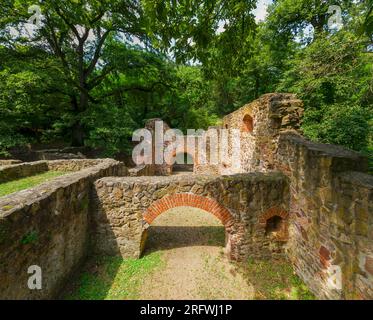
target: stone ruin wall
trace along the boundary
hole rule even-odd
[[[93,166],[97,165],[103,161],[102,159],[78,159],[74,160],[63,160],[41,161],[29,162],[13,164],[0,167],[0,183],[2,183],[25,177],[42,173],[49,171],[57,171],[74,172]]]
[[[152,132],[152,166],[153,168],[150,170],[156,175],[161,176],[165,176],[171,174],[172,170],[172,166],[168,165],[165,161],[163,164],[154,164],[155,162],[155,153],[156,153],[155,149],[158,148],[165,148],[168,146],[169,142],[164,142],[162,146],[158,146],[156,145],[155,136],[154,131],[155,133],[155,123],[158,121],[162,121],[161,119],[155,118],[156,119],[152,119],[148,120],[144,128]],[[163,122],[163,133],[164,133],[169,129],[170,129],[167,123]]]
[[[361,155],[338,146],[312,143],[303,138],[299,131],[303,103],[292,95],[284,94],[268,94],[224,118],[224,127],[242,130],[244,116],[249,113],[253,120],[253,129],[251,133],[243,132],[241,139],[241,172],[263,171],[268,172],[277,170],[287,174],[290,183],[289,240],[287,246],[287,255],[294,265],[296,272],[319,298],[330,299],[373,299],[373,177],[367,174],[367,160]]]
[[[373,299],[373,176],[364,173],[367,169],[367,160],[359,154],[337,146],[312,143],[293,133],[282,133],[279,142],[279,147],[275,166],[289,177],[291,197],[289,207],[290,238],[287,248],[287,254],[294,266],[297,273],[318,297],[328,299]]]
[[[290,129],[297,131],[300,129],[301,120],[303,113],[303,102],[291,94],[267,94],[223,118],[223,127],[226,129],[235,129],[241,132],[240,140],[241,150],[241,165],[240,172],[248,172],[259,171],[266,172],[274,169],[274,158],[277,153],[279,134],[283,131]],[[246,117],[252,120],[251,129],[247,128],[248,124],[244,121]],[[229,155],[232,155],[233,144],[230,140],[229,149]]]
[[[6,160],[1,160],[0,158],[0,169],[3,166],[5,166],[17,164],[21,163],[23,161],[19,160],[12,159]]]
[[[281,216],[286,224],[288,209],[286,205],[289,201],[288,185],[282,174],[276,173],[268,174],[256,173],[246,175],[224,176],[190,175],[166,177],[139,177],[105,178],[98,180],[95,184],[95,202],[96,208],[93,216],[95,247],[96,254],[119,254],[125,258],[140,258],[146,236],[146,230],[155,217],[176,206],[191,206],[199,208],[216,215],[226,227],[227,253],[232,260],[244,261],[248,256],[255,257],[269,257],[284,254],[283,245],[287,235],[287,226],[283,225],[283,232],[268,232],[266,222],[275,216]]]
[[[37,145],[33,146],[27,145],[28,146],[11,148],[9,151],[9,159],[4,157],[4,160],[0,155],[0,166],[4,165],[15,164],[21,162],[32,162],[44,160],[61,160],[82,159],[91,158],[94,156],[91,149],[87,147],[66,147],[46,149],[40,150]]]
[[[51,170],[71,171],[75,172],[39,186],[0,199],[0,299],[33,299],[54,298],[91,248],[97,251],[135,257],[140,254],[145,239],[149,206],[159,213],[176,203],[187,203],[175,196],[189,199],[193,196],[202,197],[197,203],[211,203],[210,211],[215,212],[217,203],[224,206],[231,214],[234,228],[227,228],[232,258],[240,260],[248,256],[261,257],[273,257],[285,251],[297,273],[317,296],[324,299],[373,299],[373,177],[366,174],[367,160],[358,154],[336,146],[311,143],[298,134],[303,107],[301,101],[288,94],[268,94],[224,118],[224,127],[241,130],[241,167],[237,171],[224,167],[195,166],[195,172],[214,174],[210,177],[194,175],[183,177],[135,177],[153,175],[168,175],[173,170],[167,165],[155,166],[149,165],[131,169],[129,173],[121,163],[111,160],[44,161],[0,167],[0,181],[8,181],[14,178]],[[27,289],[27,268],[34,263],[43,267],[45,291],[31,291]],[[267,233],[268,221],[277,216],[284,220],[279,230]],[[247,114],[252,118],[252,128],[242,121]],[[104,177],[125,175],[134,177],[96,179]],[[167,195],[176,197],[169,201]]]
[[[163,164],[155,164],[155,160],[156,148],[160,149],[163,147],[165,151],[167,147],[171,145],[172,142],[166,141],[160,146],[156,146],[155,135],[155,123],[160,120],[163,124],[163,133],[170,129],[169,125],[161,119],[155,118],[147,121],[145,125],[145,129],[149,130],[152,134],[152,151],[150,164],[145,164],[139,165],[134,168],[130,170],[132,176],[156,175],[157,176],[170,176],[173,172],[173,165],[169,164],[170,162],[165,159]],[[188,139],[194,140],[194,143],[197,147],[198,140],[197,136],[193,137],[183,136],[184,142],[183,147],[179,146],[176,151],[180,153],[184,153],[188,154],[193,158],[194,164],[193,169],[196,174],[203,173],[201,167],[198,163],[199,156],[197,149],[191,150],[188,149]],[[170,161],[172,157],[176,157],[176,152],[174,152],[171,154],[165,155]],[[147,160],[143,156],[141,160]],[[218,170],[216,170],[215,174],[218,174]],[[212,174],[211,170],[209,173]]]
[[[109,159],[92,161],[78,160],[72,162],[63,160],[42,163],[54,170],[59,169],[73,171],[81,169],[80,171],[62,176],[33,188],[19,192],[0,198],[0,299],[47,299],[56,298],[65,285],[89,253],[90,234],[91,194],[91,188],[94,181],[105,176],[116,176],[127,175],[127,170],[122,163]],[[41,266],[42,272],[42,290],[29,290],[27,283],[30,276],[27,272],[31,265]]]

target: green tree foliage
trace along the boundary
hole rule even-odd
[[[208,125],[216,119],[210,115],[210,108],[204,104],[207,100],[205,83],[198,69],[187,72],[170,61],[164,54],[170,54],[178,60],[181,55],[185,61],[191,57],[203,59],[206,47],[218,40],[215,31],[221,19],[225,19],[228,33],[234,36],[239,25],[243,33],[250,29],[244,26],[254,24],[250,11],[255,1],[237,1],[234,5],[224,1],[179,1],[175,12],[174,1],[166,2],[162,1],[78,0],[70,1],[44,0],[39,2],[43,16],[39,27],[30,29],[28,8],[35,3],[31,0],[5,0],[0,18],[0,47],[6,57],[1,62],[2,76],[7,79],[3,89],[2,106],[3,121],[9,116],[16,120],[11,126],[4,121],[3,128],[2,149],[27,141],[55,139],[62,137],[70,140],[73,145],[105,146],[114,153],[128,144],[129,134],[134,127],[142,125],[148,117],[166,115],[173,123],[187,125]],[[23,50],[29,53],[22,66],[7,67]],[[227,36],[224,42],[226,46],[242,47]],[[5,136],[5,132],[18,137],[12,144]],[[50,99],[39,99],[42,92],[52,92]],[[11,100],[9,93],[17,88],[17,100]],[[195,44],[192,49],[186,47],[187,39],[191,39]],[[164,46],[173,42],[171,51]],[[25,128],[34,134],[23,134]],[[49,119],[49,126],[44,123],[45,117]],[[144,45],[134,47],[134,41]],[[190,19],[198,21],[190,24]],[[197,77],[190,79],[191,74]],[[165,53],[160,53],[157,48]]]
[[[316,141],[339,144],[360,151],[369,151],[372,147],[371,138],[372,134],[373,72],[372,49],[369,34],[358,33],[358,29],[368,30],[370,11],[371,7],[364,2],[344,1],[336,1],[277,0],[270,7],[266,22],[258,24],[255,36],[251,41],[251,50],[241,67],[241,71],[238,75],[218,78],[216,85],[219,89],[216,105],[219,112],[227,113],[264,93],[277,91],[296,93],[305,103],[305,116],[303,125],[304,135]],[[343,26],[341,30],[329,30],[328,21],[331,15],[328,11],[329,5],[339,4],[342,9]]]
[[[369,151],[372,147],[372,126],[373,76],[372,1],[275,0],[269,8],[266,20],[256,24],[252,11],[256,5],[256,0],[227,1],[223,0],[198,1],[194,0],[170,1],[152,0],[73,0],[69,1],[43,0],[39,2],[43,16],[40,27],[31,27],[26,23],[29,16],[28,7],[35,2],[31,0],[4,0],[0,14],[0,152],[4,154],[12,147],[32,142],[64,141],[76,145],[87,145],[102,150],[107,156],[131,150],[131,134],[149,119],[160,117],[176,128],[206,128],[217,123],[219,118],[265,93],[279,91],[296,93],[305,103],[305,115],[303,129],[306,136],[316,141],[340,144],[356,150]],[[343,28],[339,30],[328,29],[329,5],[338,5],[342,7]]]
[[[360,34],[365,33],[365,34],[370,40],[372,44],[373,42],[373,0],[368,0],[367,3],[367,13],[366,13],[364,21],[361,26],[359,32],[360,30]]]
[[[283,74],[278,90],[296,93],[305,103],[304,133],[310,138],[317,141],[340,144],[355,150],[363,151],[369,148],[369,140],[371,136],[371,125],[373,108],[372,83],[373,67],[372,54],[367,48],[366,37],[358,37],[357,28],[358,17],[362,12],[364,4],[350,10],[342,29],[338,32],[322,31],[312,42],[305,46],[300,45],[290,62],[289,67]]]

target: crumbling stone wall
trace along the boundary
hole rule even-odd
[[[367,161],[361,155],[338,146],[321,144],[309,142],[300,135],[300,129],[302,110],[302,102],[293,95],[285,94],[267,94],[224,118],[224,129],[239,129],[241,133],[241,172],[264,171],[281,171],[289,177],[290,189],[288,242],[286,246],[288,256],[293,263],[298,274],[307,284],[317,297],[327,299],[373,299],[373,254],[372,199],[373,179],[371,175],[365,174],[367,170]],[[228,172],[235,173],[228,168]]]
[[[359,154],[334,145],[327,145],[309,142],[297,134],[289,132],[280,135],[276,164],[277,168],[288,175],[290,184],[289,239],[287,254],[294,265],[297,273],[318,297],[328,299],[373,299],[373,194],[373,176],[363,173],[367,168],[367,160]]]
[[[55,298],[88,253],[89,244],[91,203],[91,188],[93,181],[105,176],[127,175],[127,170],[122,163],[108,159],[97,161],[97,164],[74,173],[65,175],[31,189],[18,192],[0,199],[0,299],[46,299]],[[42,273],[42,290],[29,290],[28,285],[28,268],[34,265],[41,267]],[[89,162],[75,162],[70,166],[61,160],[50,165],[54,168],[77,169],[78,165],[85,167]],[[46,162],[41,163],[46,166]]]
[[[0,299],[21,298],[37,299],[54,297],[87,253],[91,229],[93,250],[99,254],[119,254],[126,257],[140,257],[146,238],[146,230],[157,216],[176,206],[193,206],[207,211],[219,218],[226,228],[226,251],[230,258],[240,260],[250,257],[274,257],[286,253],[293,264],[297,273],[317,296],[324,299],[373,299],[373,177],[367,173],[367,160],[359,154],[337,146],[309,142],[299,135],[303,103],[291,94],[268,94],[224,118],[224,128],[241,130],[241,163],[238,170],[223,165],[211,166],[195,165],[195,173],[206,173],[210,175],[193,175],[166,177],[139,177],[149,175],[169,175],[173,169],[168,164],[140,166],[128,172],[123,165],[113,160],[72,160],[44,161],[1,167],[0,182],[49,170],[78,171],[32,189],[23,191],[0,199]],[[30,291],[27,287],[27,268],[34,264],[42,266],[44,286],[42,291]],[[120,176],[129,174],[134,177],[115,178],[107,176]],[[152,130],[156,118],[146,125]]]
[[[179,153],[183,154],[185,153],[189,155],[193,160],[193,169],[197,168],[198,160],[198,155],[197,148],[189,151],[188,144],[188,140],[193,141],[196,146],[198,142],[197,136],[182,136],[184,142],[183,145],[179,145],[173,152],[167,153],[165,152],[168,146],[170,146],[172,142],[168,141],[163,141],[163,145],[156,145],[156,139],[155,132],[156,122],[163,122],[163,134],[170,129],[169,125],[161,119],[156,118],[148,120],[145,125],[145,129],[149,130],[152,134],[152,147],[151,160],[149,164],[144,165],[140,165],[136,167],[131,171],[131,175],[135,176],[138,175],[148,175],[167,176],[172,174],[175,164],[171,164],[171,160],[174,156],[176,158]],[[156,152],[158,148],[162,153],[163,151],[164,160],[162,164],[155,164]],[[147,160],[145,156],[139,156],[140,160]],[[185,164],[185,167],[189,170],[191,165]],[[147,174],[143,174],[146,170]]]
[[[25,163],[10,165],[0,167],[0,183],[2,183],[22,178],[41,173],[48,171],[48,164],[44,161],[40,161],[42,162]]]
[[[58,171],[74,172],[93,166],[97,165],[106,160],[100,159],[75,159],[71,160],[60,160],[44,161],[28,162],[16,164],[9,165],[0,167],[0,183],[22,178],[38,174],[45,172],[49,170]]]
[[[223,171],[225,164],[221,158],[220,152],[222,135],[221,134],[221,126],[211,126],[201,135],[195,139],[196,151],[196,159],[194,167],[194,173],[199,174],[208,174],[213,175],[226,174]],[[218,163],[213,163],[212,158],[213,157],[218,160]],[[213,148],[211,143],[215,143],[218,147]],[[206,144],[205,149],[203,146],[203,140]],[[219,140],[214,142],[215,136]],[[204,163],[202,159],[204,159]]]
[[[11,159],[7,160],[1,160],[0,158],[0,167],[2,166],[6,166],[11,165],[18,164],[22,162],[21,160],[15,160]]]
[[[54,160],[46,161],[49,170],[57,171],[74,172],[78,171],[98,165],[104,162],[109,162],[113,160],[111,159],[72,159],[68,160]]]
[[[87,148],[83,147],[70,147],[68,148],[60,149],[56,149],[38,150],[33,152],[38,160],[59,160],[63,159],[67,160],[78,159],[86,159],[86,157],[83,153],[88,151]]]
[[[39,145],[28,145],[27,146],[17,147],[12,148],[8,150],[11,159],[16,159],[22,162],[28,162],[44,160],[58,160],[63,159],[67,160],[74,159],[80,159],[91,158],[96,157],[96,153],[88,147],[52,147],[49,149],[45,149],[41,150]],[[0,166],[2,160],[0,158]],[[6,160],[8,159],[4,158]]]
[[[283,246],[286,234],[287,205],[289,195],[286,181],[282,175],[277,173],[268,174],[255,173],[246,175],[224,176],[190,175],[166,177],[140,177],[106,178],[98,180],[95,184],[94,237],[96,254],[119,254],[126,258],[138,258],[141,254],[148,225],[160,214],[175,206],[191,206],[203,209],[217,216],[226,227],[227,253],[232,259],[243,260],[249,255],[253,257],[271,256],[283,253]],[[267,221],[275,216],[283,219],[285,228],[282,233],[266,232]]]
[[[241,147],[241,165],[240,172],[267,171],[274,169],[274,158],[277,152],[279,134],[283,131],[290,129],[299,130],[303,111],[303,104],[301,100],[297,99],[295,95],[288,94],[271,93],[262,96],[258,99],[223,118],[223,127],[226,129],[235,129],[241,131],[240,143]],[[249,131],[246,121],[247,116],[252,119],[252,127]],[[230,144],[230,156],[233,152],[232,141]]]
[[[143,165],[137,166],[128,170],[129,171],[129,175],[134,177],[137,176],[151,176],[155,175],[154,169],[154,165],[150,165],[152,164],[148,165]]]
[[[148,120],[145,126],[145,129],[149,130],[152,134],[152,164],[153,168],[152,171],[153,171],[155,175],[165,176],[171,174],[172,170],[172,166],[168,164],[164,160],[163,164],[155,164],[155,159],[156,149],[161,149],[163,146],[164,150],[169,144],[169,142],[165,142],[160,146],[156,145],[156,141],[155,130],[156,122],[159,121],[163,122],[163,133],[165,133],[169,128],[168,124],[164,122],[160,119],[158,118],[154,118],[156,119],[152,119]]]

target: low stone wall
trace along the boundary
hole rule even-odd
[[[31,189],[19,192],[0,199],[0,299],[46,299],[55,298],[85,258],[88,252],[91,208],[91,187],[94,181],[105,176],[119,176],[128,174],[127,170],[121,163],[114,160],[106,159],[98,162],[94,165],[73,173],[65,175]],[[32,275],[28,273],[28,268],[34,265],[39,266],[42,271],[42,290],[29,290],[28,285],[28,279]],[[36,164],[54,170],[61,168],[69,171],[88,166],[88,162],[75,162],[69,166],[63,161],[45,162]]]
[[[138,176],[153,176],[155,173],[154,166],[152,165],[142,165],[134,168],[129,169],[129,175],[133,177]]]
[[[367,168],[367,160],[359,154],[337,146],[312,143],[293,133],[282,133],[280,137],[276,167],[289,176],[291,197],[290,204],[290,220],[288,254],[294,265],[297,273],[319,298],[330,299],[373,299],[373,176],[363,173]]]
[[[74,172],[97,165],[106,161],[111,161],[111,159],[72,159],[70,160],[54,160],[48,161],[47,160],[48,170],[59,171]]]
[[[283,175],[278,173],[266,174],[257,173],[244,175],[226,176],[188,175],[165,177],[145,177],[105,178],[99,180],[95,184],[94,237],[96,254],[119,254],[126,258],[138,258],[141,254],[148,225],[159,215],[171,208],[178,206],[191,206],[205,210],[215,215],[225,226],[227,235],[226,240],[227,244],[226,252],[233,260],[243,260],[249,255],[253,257],[274,256],[283,252],[283,245],[287,235],[287,209],[286,205],[289,201],[287,182]],[[275,217],[281,220],[275,231],[268,228],[268,223]]]
[[[12,165],[22,163],[22,161],[20,160],[0,160],[0,168],[1,166],[5,166]]]
[[[39,145],[29,145],[28,146],[11,148],[12,149],[8,150],[12,158],[21,160],[22,162],[26,162],[46,160],[56,160],[63,159],[67,160],[74,159],[93,158],[97,154],[92,154],[92,150],[87,147],[67,147],[61,148],[57,147],[53,147],[49,149],[45,149],[41,150]]]
[[[58,171],[74,172],[81,170],[85,168],[91,167],[103,162],[106,159],[74,159],[72,160],[60,160],[44,161],[28,162],[17,164],[4,166],[0,168],[0,183],[1,183],[30,176],[45,172],[49,170]]]
[[[38,158],[42,160],[52,160],[69,159],[67,160],[76,159],[84,159],[86,158],[84,155],[80,154],[65,153],[51,152],[41,152],[37,151],[36,153]]]
[[[4,166],[0,168],[0,183],[2,183],[22,178],[34,175],[48,171],[48,165],[46,161],[40,161],[36,162],[24,163],[19,164]]]

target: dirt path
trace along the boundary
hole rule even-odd
[[[140,292],[141,299],[243,299],[252,299],[255,291],[227,260],[223,253],[224,243],[224,228],[217,219],[210,214],[201,210],[188,207],[180,207],[170,210],[158,217],[150,229],[146,252],[161,251],[164,265],[158,270],[144,279]]]

